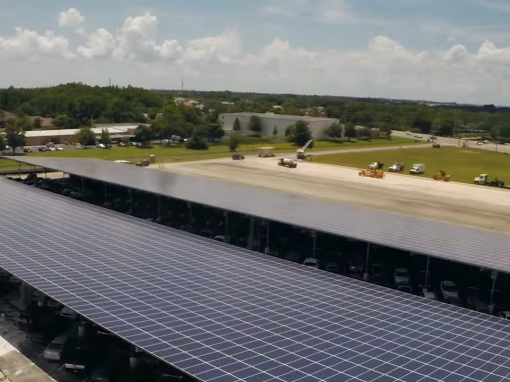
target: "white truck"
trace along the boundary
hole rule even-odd
[[[425,171],[425,165],[423,164],[413,164],[412,168],[410,170],[410,174],[423,174]]]

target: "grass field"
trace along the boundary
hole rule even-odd
[[[414,163],[424,163],[426,171],[422,176],[430,178],[439,170],[443,170],[450,174],[453,181],[472,183],[474,178],[482,173],[487,173],[491,179],[496,177],[510,184],[510,155],[482,150],[451,147],[443,147],[439,149],[426,148],[422,149],[386,151],[367,153],[342,154],[313,157],[315,163],[331,164],[359,168],[366,168],[372,161],[378,161],[385,164],[385,169],[395,162],[406,163],[406,174]]]
[[[107,149],[87,149],[77,150],[73,149],[54,152],[34,152],[26,155],[33,156],[87,158],[95,158],[107,160],[126,160],[137,162],[143,159],[148,159],[150,155],[155,155],[158,163],[167,163],[204,160],[227,157],[231,155],[228,146],[224,143],[211,144],[208,150],[190,150],[181,146],[163,145],[157,145],[150,147],[114,147]],[[333,142],[327,141],[316,141],[313,149],[310,149],[310,153],[327,150],[339,150],[351,148],[356,148],[399,145],[411,145],[416,144],[413,140],[399,137],[394,137],[390,139],[376,139],[369,141]],[[276,153],[296,152],[297,146],[287,142],[273,142],[264,138],[243,137],[237,152],[246,155],[255,154],[260,146],[273,146]],[[17,167],[17,163],[7,160],[0,160],[0,167]]]

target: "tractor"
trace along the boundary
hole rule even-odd
[[[433,177],[434,180],[449,182],[451,180],[451,176],[446,173],[446,171],[442,170],[438,171]]]
[[[384,171],[377,169],[367,168],[369,169],[359,171],[358,176],[368,177],[380,179],[384,178]]]

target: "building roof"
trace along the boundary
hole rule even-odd
[[[268,113],[262,113],[240,112],[235,113],[223,113],[219,115],[223,115],[243,117],[259,116],[260,118],[269,119],[276,119],[292,121],[297,121],[301,120],[305,121],[314,122],[325,121],[338,122],[338,119],[329,118],[321,117],[301,116],[291,115],[278,114]]]
[[[47,137],[68,136],[72,136],[76,134],[80,129],[61,129],[59,130],[38,130],[28,131],[24,134],[27,138],[32,137]],[[111,134],[120,134],[127,133],[129,129],[134,129],[139,125],[125,125],[127,126],[105,127],[97,127],[92,129],[95,134],[101,134],[103,129],[107,129]]]
[[[507,253],[510,246],[510,236],[502,233],[482,230],[378,210],[369,209],[349,204],[314,199],[274,190],[170,173],[151,169],[126,166],[121,171],[116,163],[95,159],[56,158],[30,156],[6,158],[67,173],[196,203],[260,218],[266,220],[297,226],[315,231],[338,235],[419,254],[427,255],[481,267],[510,273],[510,258]]]
[[[224,244],[77,201],[3,178],[0,182],[0,213],[6,218],[0,220],[0,265],[30,285],[139,348],[205,382],[277,382],[362,381],[373,382],[396,381],[508,381],[510,377],[510,321],[366,283]]]

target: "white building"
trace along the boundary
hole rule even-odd
[[[250,119],[253,115],[260,117],[262,123],[263,129],[260,134],[264,136],[273,136],[274,127],[276,127],[278,137],[284,137],[286,129],[297,121],[302,120],[308,123],[311,132],[314,139],[327,139],[326,130],[334,123],[340,122],[336,119],[321,117],[300,116],[275,114],[271,113],[261,113],[239,112],[237,113],[224,113],[219,115],[219,122],[225,131],[233,131],[234,123],[237,117],[241,125],[240,134],[252,134],[248,128]]]

